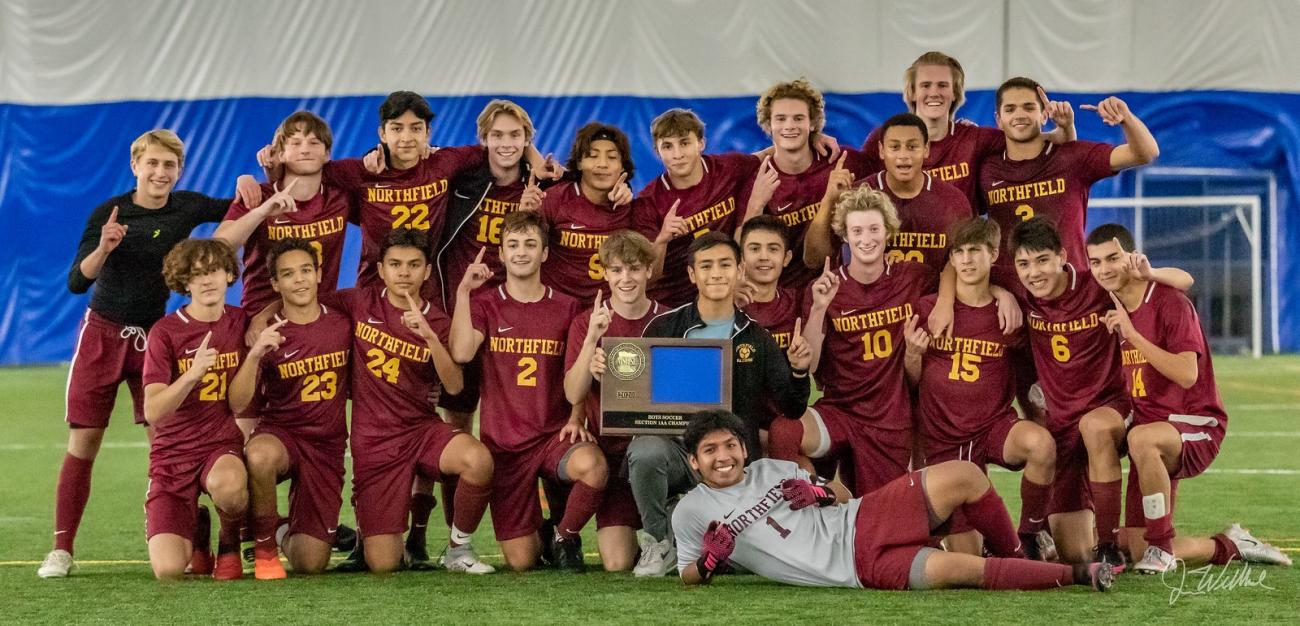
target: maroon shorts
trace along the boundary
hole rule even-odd
[[[576,445],[551,434],[529,447],[518,451],[506,451],[489,448],[494,462],[494,470],[490,503],[493,527],[497,541],[504,541],[529,535],[537,531],[543,521],[538,489],[538,479],[560,483],[560,465],[570,449]]]
[[[893,480],[884,486],[862,497],[855,523],[854,552],[855,569],[862,587],[887,590],[907,590],[910,571],[917,554],[926,547],[931,535],[929,509],[922,484],[922,471],[913,471]]]
[[[353,494],[357,521],[363,533],[368,536],[404,533],[407,529],[412,485],[416,474],[432,480],[439,480],[439,463],[442,453],[452,439],[464,432],[434,417],[425,424],[393,436],[379,439],[373,442],[354,436],[352,440],[353,472]]]
[[[909,472],[913,450],[913,435],[911,431],[896,431],[880,429],[863,423],[863,419],[837,405],[819,401],[808,409],[820,418],[830,436],[831,441],[828,455],[851,458],[853,473],[853,496],[859,496],[870,492]]]
[[[230,455],[242,461],[242,448],[237,445],[218,445],[205,455],[192,460],[158,463],[150,462],[145,507],[146,540],[160,534],[176,534],[188,540],[193,537],[196,525],[196,509],[200,493],[206,493],[206,481],[209,473],[221,457]]]
[[[107,428],[120,383],[125,381],[133,398],[135,424],[146,424],[143,408],[144,398],[141,379],[146,345],[145,329],[115,323],[88,309],[80,326],[75,350],[70,366],[65,393],[66,401],[65,421],[73,428]]]
[[[469,414],[474,412],[478,407],[480,398],[482,379],[482,372],[481,357],[477,353],[472,361],[462,366],[463,388],[459,394],[449,394],[444,391],[440,396],[438,406],[445,410]]]
[[[1226,428],[1218,418],[1175,414],[1168,417],[1168,422],[1179,431],[1182,443],[1179,468],[1170,478],[1175,479],[1185,479],[1197,476],[1204,472],[1218,455],[1221,444],[1226,434]]]
[[[953,460],[968,460],[985,469],[988,464],[995,464],[1013,471],[1022,471],[1024,463],[1014,464],[1007,462],[1003,456],[1007,439],[1012,429],[1023,420],[1014,416],[1006,416],[996,420],[990,427],[967,443],[955,445],[943,445],[931,442],[927,437],[925,457],[927,466]]]
[[[620,526],[630,527],[634,529],[641,529],[641,520],[631,488],[628,476],[625,444],[622,451],[612,452],[605,448],[604,437],[600,442],[606,458],[609,469],[609,474],[602,503],[595,515],[597,529]],[[630,441],[624,437],[622,441]]]
[[[284,446],[289,458],[289,471],[279,479],[291,479],[288,511],[290,534],[304,534],[332,544],[341,506],[345,469],[343,464],[347,441],[324,442],[295,436],[291,430],[259,423],[249,439],[266,436],[273,437]]]

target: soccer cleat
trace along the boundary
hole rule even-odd
[[[1101,563],[1103,562],[1111,565],[1115,574],[1121,573],[1126,569],[1127,561],[1123,553],[1115,543],[1111,542],[1107,542],[1098,545],[1094,549],[1094,562]]]
[[[217,555],[215,567],[212,572],[212,577],[216,580],[235,580],[243,578],[243,565],[239,552],[230,552]]]
[[[1178,566],[1177,561],[1173,555],[1154,545],[1148,545],[1142,559],[1133,566],[1134,571],[1141,574],[1161,574],[1175,571]]]
[[[287,576],[277,552],[265,557],[259,556],[254,560],[254,568],[255,578],[259,580],[272,580],[285,579]]]
[[[559,556],[554,550],[554,539],[556,535],[556,523],[549,518],[544,520],[538,531],[541,548],[540,560],[542,567],[551,568],[558,567]]]
[[[346,525],[339,524],[336,529],[333,545],[333,550],[339,552],[350,552],[355,548],[358,543],[358,535],[355,529]]]
[[[657,540],[647,534],[643,533],[639,538],[641,549],[641,556],[633,570],[635,577],[662,577],[676,569],[677,554],[671,539]]]
[[[465,544],[457,547],[448,547],[439,558],[439,564],[448,571],[477,575],[490,574],[496,571],[494,567],[480,560],[470,544]]]
[[[1085,564],[1088,575],[1088,581],[1092,589],[1099,592],[1106,592],[1112,587],[1115,579],[1115,570],[1112,564],[1108,562],[1100,562]]]
[[[348,557],[338,563],[335,567],[335,571],[343,573],[348,573],[367,572],[369,568],[364,556],[364,542],[358,539],[353,549]]]
[[[424,545],[412,545],[409,541],[406,546],[403,558],[403,564],[406,569],[413,571],[430,571],[437,569],[437,565],[429,556]]]
[[[1242,528],[1239,524],[1234,523],[1224,530],[1224,534],[1234,543],[1244,561],[1258,563],[1291,566],[1293,561],[1284,553],[1276,547],[1258,540],[1247,530]]]
[[[582,550],[581,539],[578,535],[567,536],[558,533],[554,536],[552,550],[557,558],[557,567],[575,573],[582,573],[586,571],[586,566]]]
[[[38,571],[39,578],[50,578],[67,577],[76,567],[71,553],[65,550],[59,549],[55,549],[48,553]]]
[[[1058,554],[1054,540],[1048,531],[1042,530],[1032,534],[1020,534],[1021,546],[1027,559],[1041,561],[1056,561]]]

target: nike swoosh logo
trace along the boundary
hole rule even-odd
[[[390,188],[393,186],[390,184],[375,184],[374,187],[377,188]]]
[[[278,217],[272,222],[275,224],[286,224],[291,223],[291,220],[283,219]]]
[[[301,350],[294,350],[296,351],[285,353],[284,354],[284,358],[291,358],[299,352]]]
[[[332,527],[327,530],[328,535],[329,534],[332,534],[336,532],[337,528],[338,527]]]
[[[267,537],[263,538],[255,537],[255,541],[258,542],[265,542],[269,541],[274,537]]]
[[[1042,319],[1042,316],[1034,312],[1029,313],[1030,317]]]
[[[724,519],[729,519],[731,516],[735,511],[735,509],[733,509],[724,515]]]
[[[455,197],[467,200],[471,198],[468,196],[463,195],[458,191],[454,192]]]
[[[1044,519],[1035,519],[1031,517],[1029,520],[1030,522],[1035,524],[1042,523]]]
[[[54,533],[55,535],[62,534],[69,532],[68,530],[59,530]]]
[[[192,349],[187,349],[183,352],[186,354],[192,354],[196,352],[198,348],[194,348]]]
[[[1001,180],[997,181],[995,181],[990,184],[991,187],[996,187],[1001,185],[1005,183],[1005,181]]]
[[[792,206],[792,203],[787,203],[776,210],[777,214],[783,212]]]
[[[584,229],[587,227],[584,225],[577,224],[573,224],[569,226],[571,230],[577,230]]]
[[[848,310],[842,310],[841,314],[842,316],[846,316],[851,315],[858,311],[860,309],[852,309]]]
[[[383,322],[375,319],[372,317],[367,319],[367,323],[372,324],[383,324]]]
[[[504,333],[509,331],[513,329],[513,326],[509,327],[498,327],[497,332],[500,333]]]

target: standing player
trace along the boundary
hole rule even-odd
[[[469,543],[488,505],[494,463],[486,448],[469,434],[443,421],[435,411],[442,388],[454,394],[462,388],[461,368],[454,362],[443,342],[451,327],[445,313],[418,293],[433,269],[428,262],[429,245],[424,233],[415,229],[396,229],[389,234],[380,250],[378,274],[384,285],[338,291],[339,303],[352,319],[352,425],[353,489],[364,560],[372,572],[391,572],[401,565],[404,552],[402,533],[406,530],[412,482],[418,474],[431,482],[451,476],[457,477],[454,518],[444,561],[448,569],[473,574],[491,573],[494,568],[480,561]]]
[[[932,337],[924,330],[926,319],[935,305],[937,293],[921,298],[914,318],[908,322],[906,364],[909,376],[919,386],[918,416],[926,466],[956,459],[970,461],[984,468],[991,463],[1016,471],[1024,470],[1019,489],[1022,504],[1018,534],[1026,555],[1041,561],[1047,540],[1039,538],[1045,526],[1056,460],[1056,447],[1050,433],[1036,422],[1020,419],[1011,405],[1015,395],[1014,371],[1010,361],[1011,347],[1024,341],[1020,334],[1007,337],[1000,328],[996,303],[988,276],[1002,238],[997,223],[977,218],[958,223],[952,232],[950,263],[956,271],[956,298],[951,334]],[[954,524],[954,535],[967,530],[964,524]]]
[[[351,209],[351,196],[343,190],[321,184],[322,170],[329,159],[332,143],[332,134],[328,125],[319,117],[307,111],[298,111],[285,119],[277,130],[274,148],[284,165],[285,173],[278,185],[268,184],[261,185],[261,194],[269,199],[257,207],[249,207],[237,199],[231,206],[213,237],[226,241],[234,250],[243,247],[244,277],[241,305],[249,313],[256,313],[278,298],[272,287],[272,269],[265,260],[273,243],[286,238],[296,238],[306,240],[315,253],[321,270],[320,287],[324,294],[336,290],[347,220]]]
[[[341,505],[347,437],[346,411],[351,330],[348,317],[341,311],[319,303],[317,296],[323,273],[314,246],[307,240],[290,237],[276,241],[266,252],[272,290],[281,297],[281,307],[272,324],[262,331],[231,382],[229,397],[231,409],[237,416],[256,403],[257,423],[245,447],[250,489],[252,528],[256,544],[254,566],[257,579],[276,579],[286,577],[278,556],[282,547],[296,573],[317,574],[328,567]],[[292,477],[287,537],[279,539],[276,482]]]
[[[802,332],[812,351],[812,367],[824,395],[803,413],[799,421],[778,421],[769,443],[772,458],[795,460],[800,454],[813,458],[850,453],[854,474],[850,488],[855,495],[865,494],[908,472],[913,444],[913,420],[904,369],[903,330],[921,296],[934,290],[935,277],[924,263],[886,263],[886,241],[898,231],[899,220],[890,199],[878,190],[863,187],[844,192],[838,199],[831,223],[835,234],[847,242],[851,255],[847,266],[832,269],[829,258],[824,261],[825,269],[806,297],[807,323]]]
[[[602,562],[606,571],[626,571],[632,569],[637,559],[638,543],[635,531],[641,527],[641,520],[628,478],[626,454],[630,438],[601,435],[600,384],[591,374],[591,364],[603,337],[641,337],[647,324],[666,309],[645,295],[655,252],[649,240],[634,231],[617,231],[605,239],[600,248],[600,260],[611,295],[607,301],[581,313],[570,326],[565,357],[565,395],[571,404],[583,407],[587,428],[600,446],[611,469],[605,491],[605,499],[596,513],[597,535]]]
[[[768,429],[773,415],[768,402],[775,402],[778,411],[789,416],[806,408],[809,391],[808,369],[812,356],[796,322],[790,347],[782,352],[770,334],[735,306],[735,290],[744,270],[739,246],[724,233],[714,232],[697,237],[688,248],[689,278],[698,290],[696,300],[664,313],[649,322],[643,336],[732,340],[732,395],[733,411],[743,420],[746,445],[758,456],[762,454],[762,431]],[[672,570],[675,552],[669,532],[668,498],[689,491],[699,479],[687,463],[688,451],[677,436],[638,436],[628,446],[629,478],[646,535],[641,557],[633,573],[639,576],[663,576]],[[602,376],[606,365],[604,351],[598,348],[592,363],[592,375]]]
[[[941,52],[931,51],[920,55],[904,72],[903,99],[909,111],[924,120],[930,145],[922,166],[929,175],[958,188],[967,198],[971,207],[980,206],[978,172],[984,158],[994,155],[1002,149],[1005,140],[999,129],[982,127],[966,119],[958,120],[955,114],[965,101],[964,87],[965,77],[961,64],[954,58]],[[1058,127],[1043,136],[1054,143],[1066,143],[1075,140],[1073,109],[1068,102],[1048,101],[1047,114]],[[885,169],[884,157],[878,151],[883,139],[883,127],[872,131],[863,147],[869,160],[868,167],[873,172]]]
[[[1018,543],[1001,498],[979,468],[966,461],[950,461],[907,474],[858,499],[821,483],[791,462],[763,458],[745,466],[744,424],[728,412],[710,411],[694,415],[684,436],[691,466],[700,474],[701,484],[683,498],[673,515],[673,526],[681,546],[676,565],[686,585],[708,584],[729,561],[769,579],[795,585],[912,590],[967,587],[1001,590],[1048,589],[1080,583],[1105,592],[1113,583],[1113,570],[1108,563],[1068,565],[1011,558]],[[926,546],[933,533],[943,534],[953,514],[960,512],[987,537],[994,558],[940,551]]]
[[[146,346],[146,330],[163,317],[169,290],[161,272],[164,256],[199,224],[219,221],[231,201],[188,191],[174,191],[184,167],[185,146],[174,132],[162,128],[141,134],[130,146],[130,165],[137,187],[98,206],[89,217],[68,276],[68,289],[78,295],[96,285],[79,332],[68,376],[65,420],[69,426],[68,444],[56,488],[54,545],[37,572],[43,578],[67,576],[73,567],[73,545],[90,493],[92,470],[121,383],[125,381],[133,398],[135,423],[148,427],[144,417],[141,378]]]
[[[164,260],[162,272],[169,289],[192,298],[187,305],[159,321],[150,331],[143,375],[145,417],[155,430],[150,452],[149,483],[145,504],[146,532],[151,565],[157,579],[181,578],[196,553],[202,556],[195,563],[211,562],[207,531],[197,533],[196,504],[201,491],[209,494],[221,520],[214,578],[225,580],[242,578],[238,541],[248,502],[247,476],[242,456],[243,436],[227,403],[227,389],[245,351],[243,336],[247,320],[241,309],[224,304],[226,289],[239,275],[234,253],[223,241],[187,239],[176,245]]]
[[[1127,143],[1118,146],[1088,141],[1075,141],[1060,145],[1052,144],[1042,132],[1048,104],[1039,84],[1031,79],[1016,76],[1004,82],[996,91],[997,121],[1005,136],[1005,149],[1002,155],[985,159],[978,174],[982,199],[990,219],[997,221],[1008,237],[1017,223],[1036,216],[1043,216],[1057,228],[1069,258],[1079,260],[1086,258],[1083,247],[1088,197],[1091,185],[1122,170],[1149,163],[1159,155],[1158,145],[1152,134],[1122,100],[1111,96],[1095,106],[1086,105],[1082,108],[1097,111],[1107,125],[1121,125]],[[1013,253],[1005,245],[997,265],[1004,276],[995,271],[995,282],[1001,277],[1009,285]]]
[[[1108,329],[1119,334],[1124,379],[1133,407],[1133,423],[1127,437],[1131,466],[1128,506],[1129,547],[1133,555],[1144,553],[1133,569],[1142,574],[1170,573],[1184,563],[1228,564],[1233,559],[1290,566],[1292,560],[1277,548],[1259,541],[1235,523],[1211,538],[1177,538],[1173,525],[1174,501],[1178,481],[1202,474],[1217,456],[1229,421],[1214,379],[1212,360],[1195,308],[1181,291],[1168,286],[1131,276],[1132,235],[1122,225],[1106,224],[1095,229],[1086,239],[1090,265],[1097,282],[1108,292],[1115,306],[1103,318]],[[1139,541],[1136,530],[1144,523],[1144,534]]]
[[[1088,269],[1073,266],[1055,227],[1044,218],[1033,218],[1017,225],[1010,236],[1010,247],[1015,256],[1015,269],[1024,288],[1031,350],[1048,410],[1047,427],[1056,442],[1057,460],[1049,522],[1061,559],[1072,562],[1101,558],[1119,567],[1125,563],[1117,545],[1121,506],[1119,453],[1130,408],[1122,385],[1118,345],[1106,333],[1102,318],[1112,305],[1108,296],[1090,277]],[[1153,270],[1143,263],[1144,276],[1185,289],[1191,286],[1191,276],[1174,268]],[[1090,508],[1095,511],[1096,551],[1089,550],[1094,544],[1093,521],[1087,516]]]
[[[481,357],[485,388],[480,415],[480,432],[494,462],[495,471],[491,494],[493,527],[508,566],[515,570],[532,569],[542,551],[538,530],[542,523],[537,487],[539,478],[573,485],[551,546],[560,566],[577,572],[585,569],[579,533],[601,505],[608,474],[605,458],[583,425],[582,414],[572,414],[564,396],[564,353],[569,325],[581,310],[577,301],[542,284],[541,267],[547,256],[548,228],[536,211],[515,211],[503,219],[501,257],[507,273],[505,284],[470,295],[490,278],[490,270],[481,261],[470,265],[458,288],[452,328],[452,353],[458,362],[467,363],[483,348]]]
[[[822,263],[819,257],[810,266],[805,264],[804,247],[805,233],[817,211],[831,172],[838,162],[814,152],[813,144],[825,124],[825,105],[823,95],[804,79],[775,84],[760,96],[756,107],[758,124],[772,139],[771,155],[765,159],[753,181],[742,224],[759,215],[768,214],[777,217],[789,231],[790,249],[796,262],[781,273],[781,286],[802,290],[816,278]],[[869,164],[865,153],[849,149],[841,151],[839,166],[852,172],[856,179],[876,171]],[[742,239],[738,229],[736,239]]]
[[[602,242],[613,233],[630,227],[636,208],[630,188],[626,182],[634,173],[628,137],[616,127],[594,121],[578,130],[566,165],[573,182],[566,180],[550,189],[541,203],[540,214],[549,227],[550,239],[543,275],[548,286],[564,294],[585,302],[607,287],[599,252]]]

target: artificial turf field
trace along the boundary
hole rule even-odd
[[[599,571],[593,530],[585,535],[591,573],[576,575],[548,571],[475,577],[443,572],[406,572],[387,577],[334,574],[274,581],[253,581],[250,568],[243,581],[194,580],[169,584],[154,582],[147,562],[142,508],[148,458],[142,431],[130,423],[128,396],[124,387],[94,470],[94,489],[76,545],[80,570],[68,579],[40,580],[34,572],[50,546],[54,487],[66,443],[66,428],[62,420],[65,367],[0,369],[0,410],[6,429],[0,444],[0,622],[11,624],[92,622],[242,623],[680,623],[1044,623],[1071,622],[1300,623],[1300,568],[1214,568],[1214,579],[1190,573],[1164,579],[1123,574],[1110,594],[1100,595],[1079,588],[1042,592],[985,592],[977,591],[889,592],[785,587],[751,576],[725,576],[708,588],[684,590],[674,577],[648,581]],[[1209,472],[1180,486],[1176,522],[1180,534],[1212,534],[1234,520],[1300,559],[1300,357],[1284,356],[1255,361],[1238,357],[1216,357],[1217,378],[1231,417],[1228,439]],[[995,471],[992,478],[1014,515],[1018,508],[1017,475]],[[487,519],[474,542],[486,561],[501,566]],[[446,540],[441,513],[435,510],[428,537],[432,551]],[[1171,588],[1181,585],[1186,592],[1171,605]],[[1245,578],[1266,585],[1229,587]],[[344,524],[354,519],[345,499]],[[1216,588],[1197,596],[1198,583]]]

